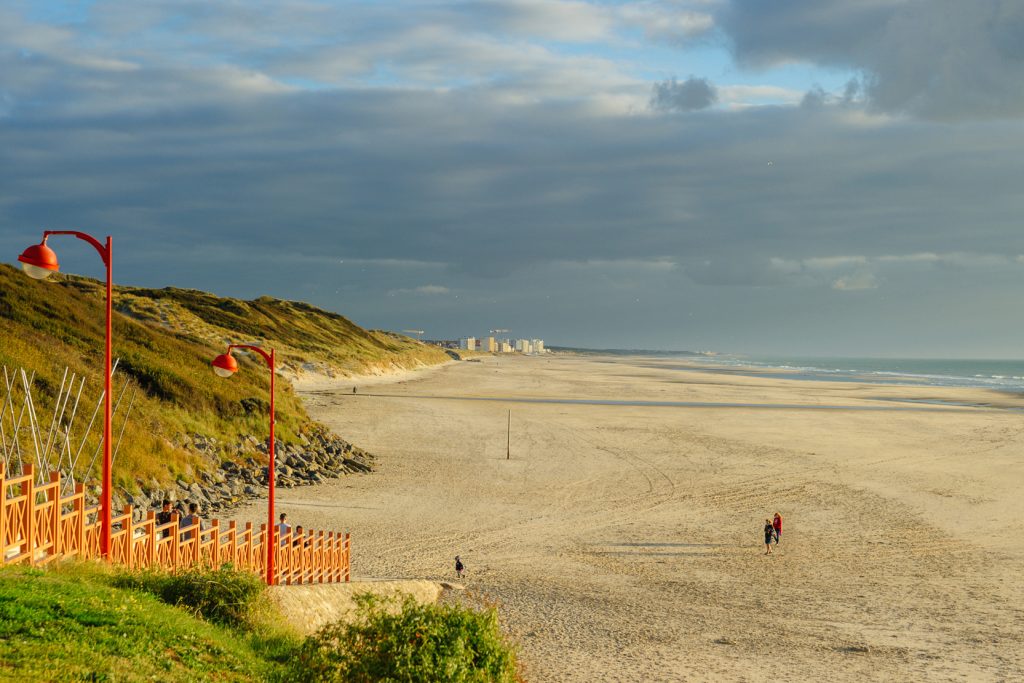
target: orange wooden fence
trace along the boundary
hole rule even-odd
[[[22,476],[7,478],[0,462],[0,564],[26,563],[39,567],[62,558],[100,558],[100,506],[86,506],[83,484],[77,484],[73,494],[62,497],[60,473],[51,473],[49,484],[35,485],[31,466],[24,466]],[[255,529],[250,522],[240,529],[233,520],[224,526],[214,518],[205,528],[181,527],[176,513],[169,524],[158,525],[152,510],[140,522],[133,521],[132,509],[127,506],[121,515],[112,515],[110,561],[132,568],[160,567],[172,571],[203,565],[218,568],[226,564],[264,576],[266,572],[267,524]],[[275,556],[275,584],[348,582],[350,578],[350,538],[348,533],[309,531],[299,535],[289,531],[282,535],[275,526],[273,533]]]

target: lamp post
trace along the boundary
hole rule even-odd
[[[245,349],[256,352],[264,358],[270,370],[270,409],[268,482],[269,494],[268,507],[266,579],[268,585],[274,585],[274,560],[275,486],[275,352],[272,348],[269,353],[257,346],[238,344],[230,344],[226,353],[217,356],[211,363],[214,371],[218,376],[227,378],[235,374],[239,368],[237,362],[231,354],[232,350],[238,348]]]
[[[106,283],[104,405],[103,467],[101,493],[101,526],[100,547],[102,556],[109,559],[111,535],[112,475],[111,442],[112,390],[111,383],[112,355],[112,275],[111,260],[112,252],[111,237],[107,235],[105,245],[86,233],[75,231],[49,231],[44,231],[41,243],[27,248],[18,258],[24,271],[32,278],[42,280],[47,278],[60,270],[56,254],[47,245],[48,238],[53,235],[71,235],[90,244],[97,250],[106,268]]]

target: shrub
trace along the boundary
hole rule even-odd
[[[253,628],[266,599],[265,585],[261,579],[252,573],[235,570],[228,565],[216,570],[201,567],[174,574],[157,571],[119,574],[114,580],[115,585],[144,591],[153,594],[166,603],[188,609],[209,621],[233,627]]]
[[[454,605],[420,605],[409,595],[399,603],[394,599],[382,599],[369,594],[356,595],[357,619],[349,624],[341,622],[329,625],[306,639],[292,663],[286,680],[317,682],[349,681],[356,682],[394,681],[509,682],[517,680],[514,651],[499,632],[496,610],[477,611]]]

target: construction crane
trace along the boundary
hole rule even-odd
[[[419,341],[421,336],[425,332],[421,330],[406,329],[401,332],[408,334],[415,334],[417,339]]]

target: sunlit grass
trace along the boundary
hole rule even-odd
[[[208,365],[214,356],[224,351],[227,341],[262,342],[277,349],[282,365],[315,362],[353,371],[392,364],[436,363],[444,359],[443,352],[387,333],[365,331],[343,317],[304,304],[263,298],[248,303],[190,290],[151,290],[120,288],[115,290],[114,357],[120,359],[114,383],[115,399],[127,378],[132,383],[114,420],[115,439],[119,436],[133,389],[138,391],[120,443],[114,470],[115,486],[133,492],[141,483],[165,485],[180,476],[190,481],[198,471],[216,466],[182,447],[182,434],[197,434],[236,444],[244,434],[264,440],[270,428],[265,408],[269,393],[269,374],[263,362],[239,353],[241,371],[229,380],[216,377]],[[92,280],[62,276],[55,282],[37,282],[6,265],[0,265],[0,364],[34,373],[33,396],[41,423],[49,427],[65,368],[87,380],[73,431],[75,451],[102,390],[104,323],[102,285]],[[277,438],[287,442],[315,426],[287,381],[277,382]],[[83,450],[75,474],[84,476],[103,428],[97,419]],[[30,449],[23,430],[23,451]],[[21,395],[19,376],[15,402]]]
[[[274,661],[283,636],[290,650],[298,644],[298,638],[254,632],[243,627],[219,625],[197,616],[188,609],[169,605],[150,592],[117,587],[111,570],[97,564],[72,564],[43,571],[25,568],[0,569],[0,680],[190,681],[239,681],[266,680],[283,667],[280,660]]]

